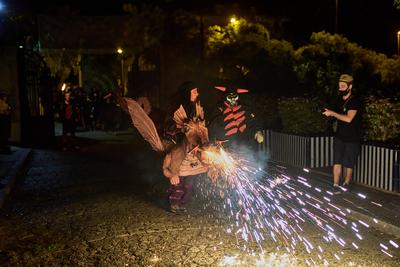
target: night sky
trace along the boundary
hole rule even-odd
[[[305,0],[301,1],[291,0],[238,1],[191,1],[175,0],[153,1],[130,1],[114,0],[93,2],[89,1],[55,1],[49,2],[41,0],[36,1],[20,0],[13,1],[9,0],[1,0],[8,9],[16,13],[20,12],[33,14],[38,13],[59,14],[69,10],[78,15],[123,15],[122,8],[123,3],[157,3],[169,10],[177,8],[183,8],[201,13],[213,12],[215,4],[221,4],[226,6],[226,15],[229,16],[233,13],[249,14],[245,11],[253,7],[258,14],[279,18],[283,18],[284,26],[282,37],[298,45],[306,43],[312,32],[324,30],[331,33],[335,32],[335,26],[336,0]],[[400,29],[400,10],[396,10],[393,6],[393,0],[338,0],[338,32],[346,36],[351,42],[355,42],[366,48],[391,55],[397,52],[397,33]],[[234,14],[239,16],[242,14]]]

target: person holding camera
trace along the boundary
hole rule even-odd
[[[340,177],[343,167],[345,179],[342,187],[348,191],[352,176],[354,167],[360,151],[360,144],[362,136],[361,131],[361,120],[362,116],[361,111],[361,103],[357,97],[353,95],[353,77],[348,74],[342,74],[339,79],[338,85],[339,87],[339,98],[336,106],[335,111],[327,109],[323,112],[323,115],[336,118],[336,123],[337,121],[334,139],[334,148],[333,185],[335,193],[339,193],[340,189],[339,185]]]

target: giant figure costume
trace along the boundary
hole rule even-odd
[[[171,142],[168,140],[161,139],[153,122],[140,105],[134,100],[128,98],[124,98],[122,107],[128,111],[131,117],[133,124],[145,140],[147,140],[155,151],[165,153],[162,169],[165,176],[170,179],[171,185],[169,192],[169,198],[171,206],[171,211],[176,212],[184,209],[190,196],[190,192],[192,185],[192,181],[191,177],[208,171],[208,167],[202,159],[201,148],[209,143],[208,134],[208,130],[205,125],[204,112],[202,107],[199,101],[193,102],[186,110],[182,104],[173,114],[173,120],[175,124],[175,128],[182,134],[178,141]],[[176,181],[177,178],[178,183],[175,184],[171,181]],[[198,88],[191,88],[193,90]]]
[[[250,92],[246,89],[229,86],[231,87],[223,86],[215,86],[215,89],[224,94],[222,103],[219,104],[216,110],[210,123],[210,131],[213,137],[214,137],[219,141],[229,141],[229,143],[236,145],[244,145],[251,146],[251,142],[254,142],[253,137],[256,131],[260,128],[253,112],[250,112],[251,108],[239,102],[239,95]]]

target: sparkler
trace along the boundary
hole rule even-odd
[[[205,194],[212,197],[218,196],[220,200],[213,203],[223,203],[213,207],[219,209],[220,214],[226,214],[229,220],[229,226],[226,231],[233,234],[239,239],[245,241],[242,249],[249,253],[254,253],[246,243],[254,242],[263,254],[263,243],[270,241],[275,242],[277,251],[282,249],[293,255],[295,260],[297,252],[305,250],[310,257],[305,262],[310,265],[325,265],[329,264],[327,251],[340,262],[344,256],[343,248],[359,249],[363,238],[358,224],[362,225],[365,230],[370,226],[364,221],[351,222],[346,216],[351,212],[347,209],[343,210],[334,204],[332,199],[333,193],[313,186],[306,178],[300,176],[293,178],[287,175],[284,167],[278,166],[270,172],[255,166],[254,161],[249,161],[237,154],[226,151],[221,147],[208,147],[204,152],[206,161],[210,166],[210,171],[217,174],[218,178],[209,190],[205,190]],[[390,246],[380,243],[379,250],[388,257],[393,257],[389,250],[398,249],[398,244],[389,241]],[[306,237],[305,224],[313,225],[313,231],[318,232],[321,237],[317,240],[310,240]],[[228,257],[224,259],[226,264],[231,264],[236,258]],[[366,199],[365,195],[358,193],[359,198]],[[333,252],[332,247],[338,248]],[[339,246],[331,246],[335,243]]]

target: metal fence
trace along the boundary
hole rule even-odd
[[[268,153],[271,159],[277,161],[303,168],[315,168],[333,166],[333,137],[329,136],[321,137],[306,137],[287,134],[276,132],[269,130],[264,130],[265,140],[263,149]],[[393,149],[369,145],[362,145],[359,158],[354,169],[353,178],[356,182],[380,189],[399,192],[400,166],[400,150]]]

